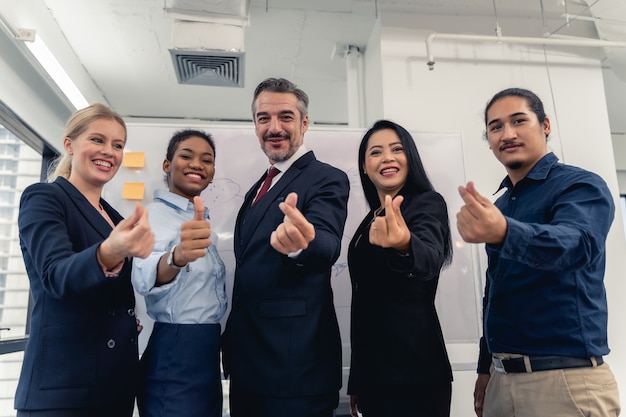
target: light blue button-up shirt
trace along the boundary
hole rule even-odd
[[[225,266],[216,249],[217,235],[212,233],[206,255],[189,264],[187,268],[182,268],[170,283],[155,287],[158,263],[161,257],[180,241],[180,227],[182,223],[194,219],[194,205],[188,199],[160,188],[154,192],[154,202],[148,205],[150,226],[155,234],[155,245],[152,253],[146,259],[136,258],[133,261],[132,282],[135,290],[145,298],[148,315],[158,322],[178,324],[217,324],[224,315],[227,307],[227,298],[225,286]],[[209,219],[208,211],[205,207],[205,219]]]

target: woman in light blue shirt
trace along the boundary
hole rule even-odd
[[[169,191],[156,189],[153,203],[147,206],[150,225],[155,234],[155,249],[147,259],[134,259],[132,281],[137,292],[144,296],[148,313],[156,322],[140,364],[140,383],[137,406],[142,417],[160,416],[217,417],[222,415],[222,395],[219,359],[220,321],[227,308],[225,285],[225,266],[217,251],[210,227],[208,212],[199,195],[212,181],[215,171],[215,144],[210,134],[196,130],[182,130],[174,134],[169,143],[163,166]]]

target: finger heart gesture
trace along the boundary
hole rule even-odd
[[[375,216],[370,228],[369,235],[369,239],[370,243],[385,248],[392,248],[402,252],[408,252],[410,241],[410,232],[405,222],[400,210],[400,206],[403,200],[403,196],[397,196],[393,199],[388,194],[385,198],[385,216]]]

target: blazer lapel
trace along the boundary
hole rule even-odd
[[[261,184],[267,175],[262,175],[260,179],[246,192],[243,203],[238,213],[236,221],[234,241],[234,247],[235,255],[238,256],[242,252],[248,241],[250,233],[249,232],[250,229],[247,225],[247,217],[251,208],[252,201],[256,195],[256,191],[261,185]]]
[[[91,205],[84,195],[69,182],[65,178],[59,177],[55,181],[64,191],[68,195],[69,199],[76,207],[79,214],[105,239],[110,235],[112,229],[110,225],[98,211],[98,210]],[[121,220],[121,216],[107,203],[101,199],[100,201],[114,223],[117,224]]]
[[[237,221],[237,233],[235,247],[236,256],[243,255],[248,244],[251,238],[257,231],[259,227],[264,228],[263,219],[266,213],[273,205],[277,205],[286,198],[286,190],[289,186],[302,172],[302,171],[315,157],[311,150],[293,163],[292,165],[283,175],[253,207],[251,205],[257,191],[266,176],[262,176],[246,195],[244,203],[240,211]]]

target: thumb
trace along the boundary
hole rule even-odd
[[[142,216],[148,212],[144,209],[140,203],[136,203],[135,209],[132,214],[122,220],[118,223],[117,227],[123,229],[133,229],[134,225],[142,220]]]
[[[144,211],[143,207],[140,203],[136,203],[135,209],[133,213],[131,215],[124,219],[125,223],[132,225],[140,221],[141,218]]]
[[[395,197],[392,202],[392,208],[397,212],[399,212],[400,206],[404,199],[405,198],[401,195],[399,195]]]
[[[285,202],[288,205],[295,208],[297,203],[298,197],[296,193],[294,192],[292,192],[286,197]]]
[[[470,194],[475,195],[477,192],[474,184],[473,181],[469,181],[466,186],[466,189]]]
[[[138,218],[138,223],[147,224],[149,224],[148,215],[149,211],[145,208],[141,206],[139,206],[140,212],[139,210],[140,218],[139,220]]]
[[[195,196],[193,199],[194,207],[194,220],[204,220],[204,205],[201,198],[199,196]]]
[[[476,189],[474,183],[471,181],[467,183],[466,191],[467,190],[481,205],[485,206],[486,205],[490,205],[491,203],[489,199],[481,195]]]

